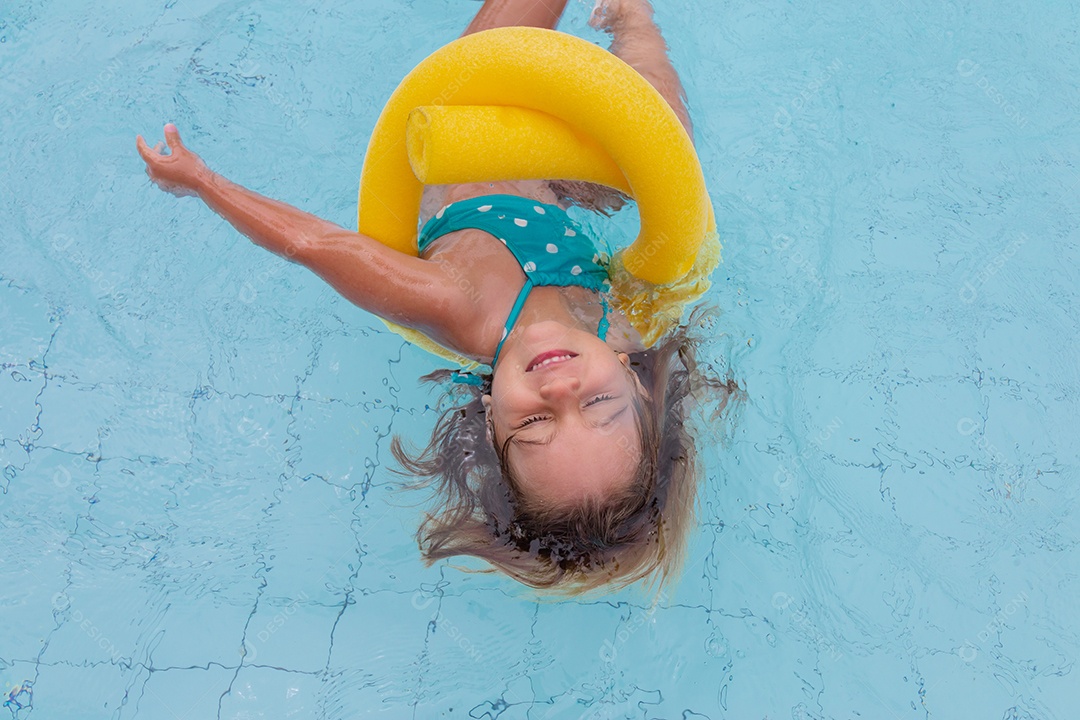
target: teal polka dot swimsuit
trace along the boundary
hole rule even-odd
[[[449,233],[468,228],[482,230],[492,235],[505,245],[517,260],[526,276],[526,280],[506,321],[501,339],[496,349],[492,365],[497,363],[503,344],[515,325],[530,291],[537,286],[583,287],[599,293],[603,312],[597,332],[599,338],[605,340],[608,328],[608,307],[605,293],[611,288],[607,267],[611,253],[599,251],[595,244],[567,214],[562,208],[515,195],[498,194],[477,197],[453,203],[444,207],[423,226],[418,239],[418,249],[421,254],[436,239]]]

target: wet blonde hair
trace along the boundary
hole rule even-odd
[[[630,365],[648,394],[635,396],[633,405],[639,431],[641,459],[632,481],[621,491],[602,499],[591,498],[570,508],[537,506],[522,493],[505,458],[506,445],[497,448],[489,441],[482,398],[491,385],[459,387],[464,401],[441,414],[427,446],[417,454],[407,452],[398,436],[392,440],[391,451],[406,473],[420,478],[404,487],[429,490],[438,504],[435,511],[426,513],[416,535],[425,563],[462,555],[482,559],[492,567],[481,572],[501,571],[532,588],[564,594],[578,594],[602,588],[614,590],[646,578],[657,591],[678,574],[684,558],[687,535],[694,522],[696,491],[700,474],[686,416],[691,406],[705,398],[716,401],[719,413],[739,388],[730,377],[724,382],[703,376],[695,359],[696,344],[683,325],[652,349],[631,355]],[[423,378],[429,381],[446,380],[450,371],[439,371]],[[687,326],[696,327],[701,318],[696,312]]]

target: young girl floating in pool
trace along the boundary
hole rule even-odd
[[[164,126],[169,155],[161,142],[152,149],[139,137],[138,148],[153,182],[177,196],[195,195],[258,245],[312,270],[353,303],[394,323],[417,330],[460,355],[494,368],[477,383],[456,385],[465,402],[443,414],[426,449],[413,456],[395,439],[392,450],[403,466],[439,494],[442,506],[422,523],[417,537],[428,562],[458,555],[474,555],[530,586],[565,591],[624,585],[648,576],[664,580],[678,568],[692,516],[697,476],[693,443],[683,420],[693,393],[709,384],[725,397],[735,386],[706,381],[697,370],[686,327],[675,327],[649,349],[616,303],[610,302],[608,259],[564,211],[572,203],[605,213],[619,209],[628,198],[615,190],[580,182],[534,180],[425,187],[417,258],[236,185],[213,172],[182,143],[175,125]],[[611,49],[661,92],[688,132],[692,131],[679,78],[671,65],[647,0],[600,0],[590,23],[614,36]],[[568,0],[487,0],[464,34],[505,26],[555,27]],[[451,371],[439,371],[428,378],[450,379]]]

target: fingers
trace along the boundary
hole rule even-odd
[[[159,141],[151,148],[141,135],[137,135],[136,141],[139,154],[147,163],[158,160],[165,156],[164,151],[167,146],[171,150],[185,148],[180,138],[178,130],[174,124],[169,123],[165,127],[166,142]]]
[[[146,162],[148,166],[159,162],[165,157],[162,153],[165,146],[164,142],[159,142],[152,148],[148,145],[142,135],[137,135],[137,149],[142,159]]]
[[[150,149],[141,135],[137,135],[137,151],[144,160],[149,163],[155,153]]]
[[[166,141],[170,149],[183,148],[184,146],[177,128],[174,124],[170,123],[165,125],[164,130]]]

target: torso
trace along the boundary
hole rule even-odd
[[[506,320],[526,278],[517,260],[497,239],[482,230],[465,229],[439,237],[425,250],[422,257],[441,266],[446,272],[448,283],[461,291],[453,328],[442,337],[432,337],[438,342],[470,358],[483,362],[490,362],[501,337]],[[556,196],[545,181],[515,181],[425,187],[420,213],[421,225],[445,205],[483,195],[513,194],[550,204],[558,204]],[[530,301],[555,294],[566,308],[585,327],[596,328],[602,313],[596,293],[581,287],[535,287],[530,294]],[[612,308],[608,316],[611,326],[607,340],[616,350],[631,352],[642,349],[640,338],[622,314]]]

